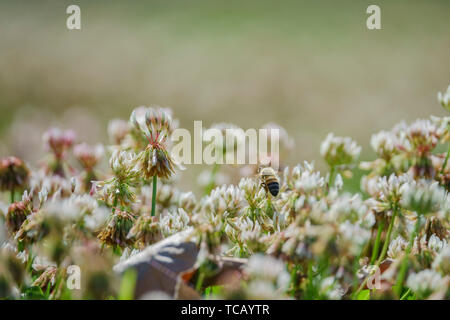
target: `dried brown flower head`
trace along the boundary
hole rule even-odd
[[[140,216],[136,220],[127,237],[134,240],[137,247],[140,248],[144,248],[149,245],[157,242],[162,239],[162,236],[157,217],[153,217],[148,214],[144,214]]]
[[[23,201],[13,203],[9,206],[8,211],[6,215],[6,227],[8,228],[9,232],[13,234],[19,230],[22,224],[26,219],[31,212],[31,208],[28,202]]]
[[[122,248],[128,245],[134,244],[132,239],[128,238],[128,234],[133,226],[135,219],[134,215],[125,211],[117,210],[110,215],[109,221],[105,228],[99,233],[98,238],[103,244],[114,247],[118,246]]]
[[[0,160],[0,191],[10,191],[16,189],[21,189],[25,188],[28,181],[29,175],[29,170],[25,164],[21,159],[14,157],[7,157]]]

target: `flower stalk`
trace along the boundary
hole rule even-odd
[[[151,215],[152,217],[155,216],[156,212],[156,203],[157,185],[157,175],[153,176],[152,189],[152,204]]]
[[[411,233],[408,245],[401,263],[400,269],[397,277],[395,294],[400,297],[403,290],[403,284],[405,279],[407,268],[408,268],[409,256],[411,252],[413,245],[415,239],[419,229],[420,225],[420,218],[421,216],[419,215],[416,220],[413,232]]]

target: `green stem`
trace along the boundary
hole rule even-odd
[[[12,188],[10,194],[10,199],[11,203],[14,203],[15,199],[15,192],[14,188]]]
[[[420,215],[419,215],[415,224],[414,229],[410,236],[409,243],[404,256],[402,260],[400,270],[397,277],[396,286],[396,293],[399,297],[400,296],[403,289],[403,284],[406,273],[408,267],[409,257],[411,250],[413,246],[414,240],[419,229],[420,223]]]
[[[330,168],[329,179],[328,186],[329,190],[331,188],[334,181],[335,171],[336,173],[336,168],[335,166],[331,166]]]
[[[405,300],[408,295],[409,295],[411,291],[410,287],[400,299],[401,300]]]
[[[375,242],[372,253],[370,264],[371,264],[375,263],[376,259],[377,258],[380,244],[381,236],[384,226],[384,221],[380,221],[378,227],[378,229],[376,237]]]
[[[214,163],[211,173],[210,179],[208,184],[205,190],[206,194],[208,194],[211,192],[215,185],[216,175],[217,175],[218,167],[219,167],[217,163]]]
[[[199,272],[198,277],[196,283],[196,287],[195,287],[197,292],[200,292],[201,289],[203,284],[204,278],[204,271],[203,273],[201,266],[198,271]]]
[[[118,201],[118,199],[117,194],[114,194],[114,198],[113,202],[112,213],[114,213],[116,209]]]
[[[385,241],[383,245],[382,251],[380,256],[377,261],[377,265],[378,265],[382,262],[386,255],[390,241],[391,236],[393,227],[394,225],[398,210],[398,209],[397,205],[394,205],[393,209],[393,213],[388,229]]]
[[[449,145],[446,155],[445,159],[440,172],[440,176],[442,176],[447,165],[448,159],[449,159],[450,151],[450,145]]]
[[[375,265],[377,268],[383,260],[386,254],[389,244],[392,232],[393,227],[395,222],[395,219],[397,215],[398,209],[396,205],[394,205],[393,210],[393,215],[390,222],[387,233],[385,241],[383,247],[382,252]],[[358,289],[352,296],[352,298],[354,298],[358,296],[358,295],[365,286],[367,282],[369,277],[366,277],[366,278],[361,284]]]
[[[153,180],[152,184],[153,188],[152,197],[152,207],[151,216],[155,216],[156,210],[156,202],[157,184],[157,175],[153,176]]]

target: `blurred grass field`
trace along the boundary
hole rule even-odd
[[[0,3],[0,156],[13,154],[35,163],[42,157],[41,133],[50,125],[76,129],[80,140],[91,142],[106,141],[106,127],[108,120],[118,117],[127,118],[134,106],[156,104],[173,108],[183,127],[193,129],[193,120],[202,120],[205,126],[218,122],[233,122],[245,128],[259,127],[269,122],[276,122],[285,127],[295,140],[296,149],[286,162],[293,164],[305,160],[315,160],[320,169],[324,167],[319,155],[319,145],[328,132],[354,137],[363,147],[363,158],[371,158],[369,145],[370,135],[382,129],[389,129],[399,121],[444,114],[436,100],[436,93],[445,89],[450,83],[450,1],[375,1],[381,8],[382,30],[371,31],[366,28],[366,9],[373,1],[147,1],[17,1],[5,0]],[[81,7],[82,27],[80,31],[66,30],[66,6],[77,3]],[[187,181],[194,178],[194,173],[187,173]]]

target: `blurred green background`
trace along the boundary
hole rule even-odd
[[[259,127],[269,122],[275,122],[285,127],[296,142],[296,148],[286,161],[293,164],[305,160],[315,160],[320,169],[319,145],[328,132],[354,137],[363,147],[363,158],[372,156],[368,144],[372,133],[390,128],[398,121],[445,114],[437,102],[436,95],[450,84],[450,1],[255,1],[105,1],[33,1],[1,0],[0,8],[0,156],[15,154],[35,164],[42,155],[41,133],[50,125],[75,129],[80,141],[106,142],[106,126],[109,119],[120,117],[127,119],[135,106],[156,104],[172,108],[183,127],[192,130],[194,120],[203,120],[205,127],[217,122],[232,122],[245,128]],[[371,3],[381,6],[382,30],[371,31],[366,28],[366,9]],[[82,30],[66,29],[66,6],[77,3],[81,8]]]

